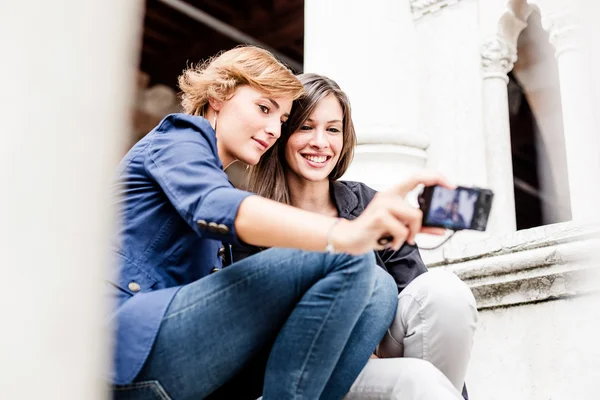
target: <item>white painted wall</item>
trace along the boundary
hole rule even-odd
[[[326,75],[336,80],[349,97],[353,108],[353,115],[359,143],[356,153],[355,161],[344,178],[362,181],[380,190],[399,180],[425,165],[428,138],[419,128],[419,81],[415,78],[418,73],[418,61],[415,56],[417,47],[416,34],[408,1],[374,0],[368,3],[358,0],[305,0],[305,51],[304,70]]]
[[[502,399],[521,400],[590,400],[598,398],[600,350],[596,340],[600,335],[600,256],[600,224],[580,225],[572,222],[524,230],[468,245],[450,255],[450,261],[438,266],[455,273],[471,288],[480,311],[472,356],[467,375],[467,385],[472,399],[498,400]]]
[[[428,158],[427,166],[443,171],[455,182],[468,185],[486,185],[485,146],[481,115],[482,111],[481,65],[478,2],[473,0],[463,0],[434,14],[425,16],[417,20],[416,25],[418,44],[416,55],[419,61],[418,71],[420,112],[419,121],[422,132],[431,138],[430,144],[427,150]]]
[[[482,83],[478,2],[474,0],[462,0],[431,14],[426,14],[415,21],[418,44],[416,54],[419,64],[417,78],[419,82],[419,125],[424,135],[431,139],[427,151],[427,160],[426,167],[441,171],[454,183],[462,185],[487,187],[487,176],[485,146],[485,140],[482,123]],[[438,262],[444,258],[444,250],[454,245],[482,239],[486,233],[466,232],[459,233],[443,248],[432,251],[423,250],[421,254],[426,263]],[[417,238],[420,246],[432,247],[441,242],[440,238],[423,235]]]

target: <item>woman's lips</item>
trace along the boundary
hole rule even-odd
[[[267,142],[263,141],[259,139],[257,139],[253,137],[252,139],[256,142],[263,151],[267,149],[269,147]]]
[[[302,157],[306,162],[308,165],[314,168],[322,168],[328,165],[329,161],[331,158],[331,156],[327,156],[319,155],[321,156],[307,155],[302,155]]]

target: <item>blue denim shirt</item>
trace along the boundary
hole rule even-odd
[[[215,132],[205,118],[181,114],[173,114],[166,117],[158,126],[135,145],[120,162],[118,169],[117,201],[121,215],[118,239],[114,247],[116,269],[109,280],[109,294],[116,308],[110,319],[115,331],[114,367],[110,379],[115,384],[130,384],[141,369],[151,350],[163,317],[172,299],[180,287],[207,276],[213,268],[222,266],[218,252],[222,241],[236,243],[235,220],[240,203],[251,194],[234,188],[229,182],[218,155]]]

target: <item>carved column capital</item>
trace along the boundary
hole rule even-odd
[[[549,34],[551,44],[555,47],[556,50],[555,55],[557,59],[560,55],[566,52],[578,49],[582,43],[582,37],[581,32],[582,28],[579,19],[571,12],[567,10],[564,10],[543,16],[542,23],[544,28]]]
[[[500,36],[496,35],[496,36],[491,37],[483,43],[481,53],[484,78],[500,78],[504,80],[508,83],[509,80],[507,74],[512,70],[517,58],[517,51],[515,46]]]

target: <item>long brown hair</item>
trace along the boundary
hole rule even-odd
[[[343,112],[343,145],[338,162],[328,177],[331,182],[338,179],[345,173],[353,158],[356,141],[356,135],[351,115],[351,106],[348,98],[336,82],[329,78],[318,74],[309,73],[297,76],[303,85],[305,93],[293,103],[289,119],[283,126],[281,138],[262,156],[258,164],[250,168],[248,184],[248,190],[267,198],[287,204],[291,203],[285,174],[288,166],[285,156],[285,148],[290,136],[301,127],[315,110],[320,102],[328,96],[333,94],[338,100]]]

